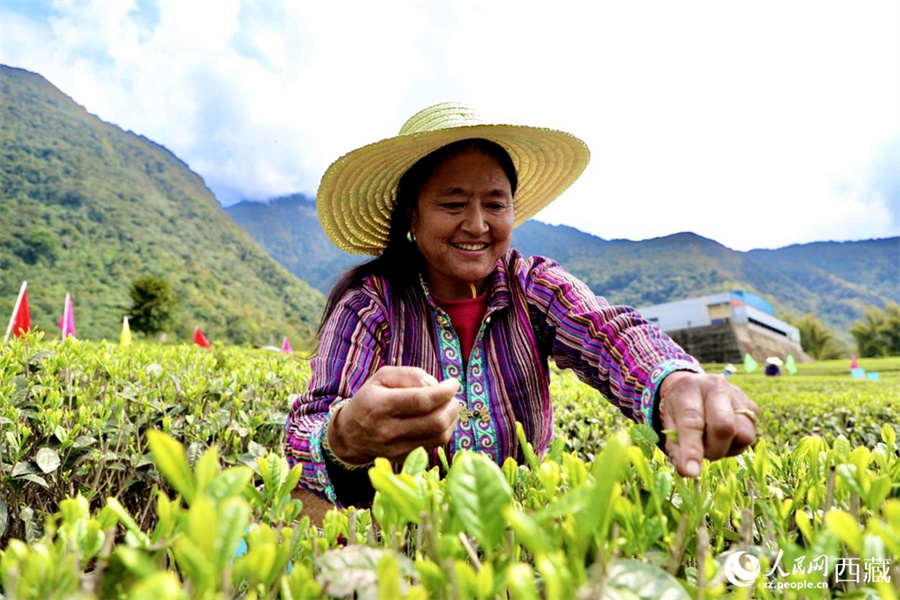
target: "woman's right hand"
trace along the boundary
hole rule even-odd
[[[400,462],[412,451],[421,445],[427,450],[450,443],[455,426],[460,404],[454,399],[460,384],[455,378],[440,382],[419,367],[383,366],[363,384],[351,401],[343,406],[333,417],[326,432],[332,452],[343,461],[353,464],[365,464],[377,457],[384,457],[394,462]]]

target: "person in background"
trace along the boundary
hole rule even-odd
[[[735,374],[736,372],[736,368],[734,364],[730,363],[729,363],[724,366],[723,374],[727,377],[728,377]]]
[[[330,293],[319,331],[318,351],[312,359],[310,385],[291,406],[287,421],[285,449],[289,463],[303,465],[299,487],[340,506],[368,506],[374,495],[366,470],[378,456],[399,464],[416,447],[428,449],[431,465],[439,464],[437,448],[443,448],[450,460],[461,450],[478,450],[500,464],[508,457],[525,460],[515,430],[518,421],[538,454],[546,451],[554,433],[549,361],[575,373],[633,421],[678,432],[663,444],[680,475],[698,476],[703,458],[714,460],[742,453],[756,437],[757,405],[722,376],[704,373],[698,362],[632,307],[611,305],[547,256],[524,256],[510,246],[513,229],[549,204],[581,175],[590,157],[585,143],[569,133],[529,126],[485,123],[467,106],[447,102],[421,110],[407,121],[398,135],[360,148],[337,159],[325,172],[317,193],[318,214],[327,235],[342,250],[376,257],[346,272]],[[615,219],[619,209],[610,202],[604,209]]]
[[[783,362],[780,358],[776,357],[768,357],[766,361],[765,374],[767,376],[780,376],[781,372],[780,368],[783,364]]]

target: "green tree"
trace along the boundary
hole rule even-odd
[[[832,331],[823,325],[814,314],[809,313],[798,319],[787,319],[791,324],[799,329],[802,349],[809,355],[818,360],[837,358],[843,353]]]
[[[39,260],[44,259],[47,263],[52,265],[57,258],[60,245],[60,240],[56,233],[45,227],[35,227],[24,234],[21,239],[21,244],[15,250],[16,254],[28,265],[35,265]]]
[[[888,303],[883,310],[874,306],[870,307],[865,311],[864,319],[855,323],[849,330],[856,342],[859,355],[863,357],[896,356],[900,354],[900,305],[893,303]]]
[[[177,305],[177,299],[173,296],[171,286],[167,280],[153,275],[145,275],[133,280],[129,292],[132,301],[132,305],[128,312],[130,326],[133,330],[152,335],[168,330],[174,324],[174,312]]]
[[[885,320],[881,332],[881,338],[884,342],[885,354],[889,356],[896,356],[900,355],[900,304],[894,303],[888,303],[885,307]]]

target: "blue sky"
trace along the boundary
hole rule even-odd
[[[467,2],[358,1],[120,0],[66,1],[0,0],[0,62],[39,73],[97,116],[165,145],[201,175],[223,204],[301,192],[313,197],[322,173],[335,158],[355,148],[395,134],[408,116],[434,102],[456,99],[474,105],[486,119],[562,129],[583,137],[593,157],[582,179],[536,218],[551,223],[564,223],[605,238],[643,239],[689,230],[739,250],[824,240],[851,240],[900,235],[900,2],[867,0],[751,2],[575,0]]]

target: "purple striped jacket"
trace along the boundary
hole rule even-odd
[[[295,400],[287,418],[285,449],[290,465],[302,464],[300,485],[340,506],[369,504],[374,494],[365,470],[347,471],[323,455],[321,444],[333,403],[350,398],[379,367],[386,365],[419,366],[440,380],[455,376],[462,384],[457,398],[464,406],[452,440],[445,451],[450,460],[459,449],[478,449],[500,464],[509,456],[523,462],[514,424],[518,421],[538,454],[546,450],[554,433],[548,361],[551,357],[559,368],[569,368],[634,421],[650,424],[658,387],[665,375],[677,370],[702,371],[696,361],[652,323],[628,306],[612,306],[554,261],[540,256],[526,257],[510,249],[499,262],[490,279],[488,308],[467,365],[464,365],[458,339],[446,314],[433,301],[425,284],[397,295],[384,278],[370,277],[342,298],[323,329],[317,353],[312,360],[309,388]],[[431,452],[431,465],[438,464],[436,451]]]

